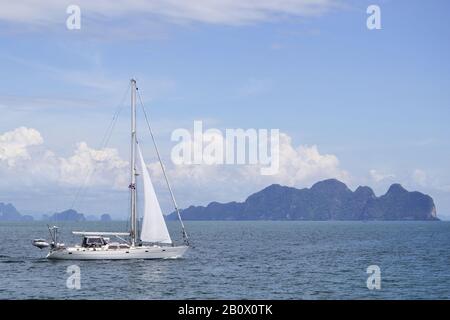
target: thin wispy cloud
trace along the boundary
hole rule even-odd
[[[94,89],[109,90],[107,91],[116,92],[119,88],[123,88],[123,81],[113,80],[112,77],[98,70],[92,69],[88,70],[72,69],[65,67],[58,67],[40,62],[35,60],[29,60],[18,57],[6,56],[5,59],[18,64],[28,67],[52,77],[58,80],[62,80],[72,84]]]
[[[270,79],[260,78],[251,78],[246,81],[245,82],[238,91],[240,95],[247,96],[253,96],[257,95],[262,94],[270,90],[272,83]]]
[[[124,93],[128,86],[128,79],[134,76],[143,87],[147,88],[145,91],[145,98],[150,102],[163,96],[169,95],[176,87],[176,81],[169,77],[154,77],[151,75],[141,73],[137,75],[123,74],[120,72],[112,72],[102,66],[100,62],[102,56],[96,55],[92,58],[93,62],[77,68],[71,66],[57,65],[45,62],[6,55],[0,55],[4,60],[25,68],[30,71],[42,74],[52,82],[64,83],[71,87],[90,90],[96,94],[83,98],[78,96],[73,98],[73,96],[59,97],[52,94],[48,96],[0,95],[0,108],[7,108],[14,107],[20,110],[31,110],[34,108],[42,109],[65,108],[77,108],[98,107],[104,105],[111,106],[112,100],[103,101],[99,98],[115,97],[114,104],[119,103],[119,99],[123,98],[120,94]],[[85,54],[81,53],[76,56],[85,59]]]
[[[51,98],[35,96],[13,96],[15,95],[6,96],[0,95],[0,110],[6,111],[12,109],[16,111],[21,111],[40,112],[46,110],[78,109],[76,110],[98,108],[100,101],[96,100],[67,98],[68,99],[60,98]]]
[[[82,14],[92,20],[105,22],[105,18],[114,19],[127,18],[131,19],[142,18],[154,18],[173,23],[197,22],[201,23],[237,26],[277,20],[289,17],[307,17],[321,15],[339,6],[340,1],[334,0],[251,0],[247,1],[233,0],[197,0],[193,1],[177,0],[129,1],[122,0],[110,1],[102,0],[94,1],[80,0],[76,3],[81,9]],[[21,1],[1,1],[0,21],[10,24],[22,25],[24,27],[47,27],[52,25],[63,24],[67,18],[66,9],[73,2],[67,1],[44,0],[40,1],[23,0]]]

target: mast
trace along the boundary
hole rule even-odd
[[[131,239],[131,244],[132,246],[136,245],[138,237],[137,226],[136,186],[136,80],[131,78],[131,162],[131,182],[129,186],[131,195],[131,232],[130,231]]]

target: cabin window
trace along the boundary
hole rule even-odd
[[[82,246],[85,247],[98,247],[106,244],[103,238],[101,237],[84,237],[83,239]]]

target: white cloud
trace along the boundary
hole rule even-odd
[[[184,206],[196,203],[206,203],[213,200],[222,201],[242,200],[250,194],[273,183],[301,187],[309,186],[322,179],[335,178],[348,183],[350,179],[349,173],[341,168],[338,158],[331,154],[321,154],[316,145],[311,146],[301,145],[295,148],[292,144],[292,138],[281,132],[279,144],[280,149],[279,162],[279,170],[277,174],[269,176],[261,175],[261,165],[171,165],[167,166],[169,176],[178,192],[183,195],[180,204]],[[148,164],[151,175],[156,182],[163,186],[161,170],[157,162]],[[186,142],[187,146],[191,146],[192,142]]]
[[[396,177],[394,174],[390,173],[383,173],[378,171],[374,169],[371,169],[369,172],[371,178],[377,183],[378,183],[384,180],[390,180],[395,178]]]
[[[163,0],[141,1],[118,0],[114,1],[100,0],[95,1],[79,0],[75,3],[81,8],[83,29],[83,15],[99,21],[114,18],[132,18],[137,19],[143,15],[152,15],[171,22],[197,22],[214,24],[235,25],[251,24],[273,20],[288,16],[315,16],[320,15],[339,5],[338,0],[249,0],[245,1],[237,0],[195,0],[191,1],[181,0]],[[0,21],[12,22],[30,26],[46,26],[54,24],[65,26],[65,19],[67,18],[66,9],[70,3],[57,0],[43,0],[39,1],[29,0],[19,1],[1,1]]]
[[[412,174],[412,176],[413,182],[419,186],[424,187],[427,185],[427,175],[425,171],[419,169],[415,169]]]
[[[31,146],[45,143],[41,135],[36,129],[18,128],[0,135],[2,150],[0,161],[0,190],[8,190],[12,192],[21,190],[40,191],[55,188],[61,193],[84,185],[92,191],[122,190],[126,192],[129,181],[128,161],[121,158],[117,150],[110,148],[99,150],[90,147],[84,142],[78,143],[70,156],[63,157],[41,145],[37,151],[30,150]],[[180,206],[184,207],[193,204],[203,204],[214,200],[223,201],[242,200],[250,194],[272,183],[277,183],[294,186],[308,186],[321,179],[336,178],[348,183],[349,174],[341,168],[337,156],[330,154],[322,154],[316,146],[293,146],[291,138],[286,134],[280,133],[280,145],[279,172],[272,176],[263,176],[260,171],[261,165],[180,165],[176,166],[169,162],[166,163],[169,177],[174,187]],[[158,193],[166,196],[162,198],[162,205],[169,211],[170,203],[162,173],[158,161],[147,164],[152,178],[157,187]],[[150,156],[144,149],[144,156]]]
[[[9,166],[13,166],[18,159],[29,159],[29,154],[28,149],[32,146],[38,145],[43,143],[43,138],[37,130],[30,128],[23,127],[19,127],[12,131],[7,132],[1,135],[0,136],[0,161],[5,161]]]
[[[44,140],[41,135],[36,129],[21,127],[0,135],[0,175],[4,178],[2,182],[6,185],[11,184],[20,185],[20,183],[30,186],[53,184],[64,187],[80,186],[84,184],[99,186],[122,187],[127,184],[127,171],[128,161],[122,160],[116,149],[108,148],[100,150],[92,149],[84,142],[78,143],[72,155],[66,158],[57,155],[44,147],[34,153],[29,147],[43,144]]]
[[[302,145],[295,148],[292,144],[291,138],[286,134],[281,134],[280,139],[280,172],[275,178],[278,182],[290,185],[296,185],[308,183],[313,183],[320,179],[331,178],[337,178],[343,181],[349,181],[350,178],[348,173],[340,168],[339,160],[335,155],[329,154],[321,154],[316,145],[310,146]]]
[[[110,148],[105,148],[101,150],[92,149],[84,142],[79,142],[73,156],[66,158],[59,158],[59,181],[64,184],[77,185],[83,185],[85,182],[94,185],[108,186],[112,182],[114,187],[126,186],[127,180],[126,168],[128,167],[128,162],[120,158],[116,149]]]

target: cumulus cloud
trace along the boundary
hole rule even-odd
[[[126,170],[128,167],[128,161],[122,160],[119,155],[117,149],[109,148],[105,148],[101,150],[97,150],[89,147],[85,142],[78,143],[73,155],[67,158],[59,158],[58,168],[60,173],[59,177],[60,183],[75,185],[81,185],[87,183],[97,185],[108,185],[112,182],[115,187],[124,186],[127,182],[127,177]]]
[[[341,168],[338,158],[332,154],[322,154],[316,145],[309,146],[305,145],[294,146],[291,137],[284,133],[280,133],[279,144],[279,164],[277,173],[273,175],[261,175],[261,168],[268,164],[242,165],[191,164],[173,165],[168,166],[168,174],[175,186],[188,186],[183,190],[176,187],[187,201],[183,201],[182,205],[189,205],[193,202],[208,202],[214,200],[220,201],[241,200],[250,193],[265,187],[270,184],[277,183],[290,186],[305,187],[323,179],[336,178],[345,182],[350,182],[350,174]],[[157,162],[147,164],[154,180],[158,183],[162,182],[161,170]],[[223,147],[229,147],[224,137],[218,133],[205,131],[206,135],[210,140],[213,136],[216,141],[222,139]],[[198,141],[184,141],[187,149],[194,149]]]
[[[234,25],[252,24],[260,22],[273,20],[288,16],[315,16],[320,15],[338,6],[340,1],[336,0],[250,0],[246,1],[234,0],[196,0],[192,1],[176,0],[131,1],[119,0],[113,1],[101,0],[93,1],[79,0],[75,3],[81,8],[82,18],[84,14],[92,19],[103,20],[105,18],[136,18],[140,15],[151,15],[172,22],[195,22],[215,24]],[[44,26],[53,24],[64,23],[66,16],[66,8],[71,2],[48,0],[35,1],[31,0],[23,0],[19,1],[2,1],[0,15],[0,21],[25,25]]]
[[[329,154],[321,154],[316,145],[311,146],[301,145],[297,147],[293,146],[291,138],[286,134],[281,134],[280,139],[280,173],[274,178],[278,181],[290,185],[295,185],[307,183],[312,183],[318,180],[328,178],[337,178],[344,181],[349,181],[349,174],[344,170],[340,168],[340,164],[338,159],[335,155]]]
[[[32,147],[43,144],[44,140],[38,130],[30,128],[21,127],[0,135],[0,172],[4,180],[10,179],[15,181],[6,181],[6,184],[13,183],[19,185],[21,181],[27,185],[57,184],[59,186],[80,186],[85,184],[101,186],[123,187],[127,182],[127,171],[128,161],[122,160],[116,149],[108,148],[98,150],[91,148],[84,142],[78,143],[72,155],[66,158],[57,155],[52,151],[44,148],[33,153]]]
[[[39,145],[43,143],[43,139],[41,135],[37,130],[30,128],[23,127],[19,127],[12,131],[7,132],[1,135],[0,136],[0,161],[4,161],[10,166],[14,166],[18,159],[27,159],[30,157],[29,152],[29,148],[33,146]]]
[[[394,174],[390,173],[384,173],[377,171],[379,170],[371,169],[369,172],[371,178],[377,183],[378,183],[384,180],[388,180],[393,179],[396,177]]]
[[[0,135],[0,173],[2,177],[0,188],[11,190],[12,183],[17,191],[29,187],[33,190],[57,187],[61,192],[82,186],[92,187],[96,190],[126,190],[129,182],[129,162],[121,158],[117,150],[112,148],[99,149],[91,148],[86,142],[81,142],[76,145],[70,156],[63,157],[46,148],[41,134],[36,129],[18,128]],[[337,178],[348,183],[349,174],[341,168],[338,158],[334,155],[320,153],[317,146],[293,146],[292,140],[286,133],[281,133],[279,140],[279,169],[275,175],[261,175],[261,167],[267,167],[267,164],[242,165],[218,164],[204,164],[176,165],[166,160],[166,168],[179,200],[179,204],[183,207],[193,204],[202,204],[215,200],[222,201],[241,200],[249,194],[272,183],[277,183],[299,187],[308,186],[321,179]],[[158,162],[149,162],[147,166],[159,193],[166,191],[164,178]],[[210,132],[205,136],[209,139],[223,139],[218,132]],[[163,206],[170,211],[170,197],[162,197]],[[33,152],[32,147],[41,143],[40,150]],[[195,143],[187,141],[186,144],[193,148]],[[144,156],[149,156],[145,147]],[[227,142],[223,141],[224,147]]]

